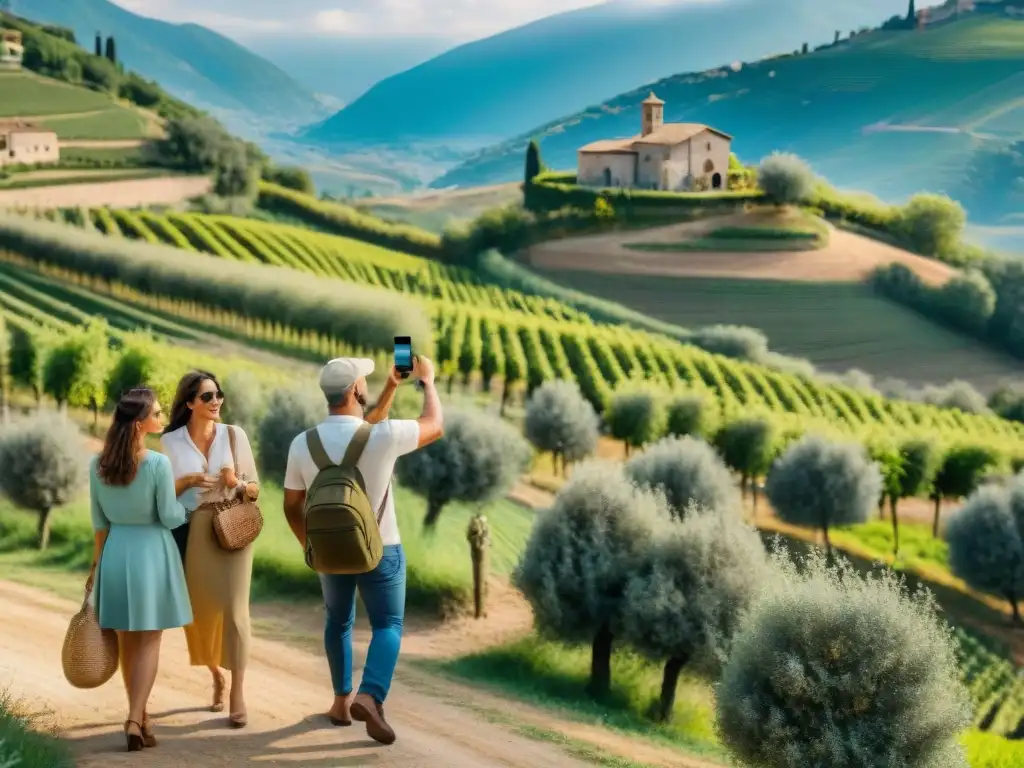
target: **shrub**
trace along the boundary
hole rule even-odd
[[[1024,422],[1024,382],[1010,382],[1002,385],[990,395],[988,402],[989,408],[1002,418],[1019,422]]]
[[[16,422],[0,431],[0,489],[14,504],[38,513],[38,543],[41,550],[48,547],[50,533],[50,517],[52,509],[69,502],[82,490],[87,480],[86,470],[88,454],[78,431],[71,422],[53,413],[41,412],[31,417]]]
[[[682,669],[691,663],[717,675],[726,660],[731,640],[752,600],[770,579],[772,572],[758,532],[737,518],[729,518],[692,507],[681,524],[674,526],[652,546],[626,588],[623,613],[624,634],[630,643],[651,660],[665,662],[658,716],[661,721],[669,720],[673,709],[678,678]]]
[[[266,414],[260,423],[256,432],[259,449],[259,465],[261,476],[280,483],[284,478],[289,450],[292,442],[297,436],[321,422],[326,414],[326,403],[322,394],[310,387],[305,388],[281,388],[273,390],[267,400]]]
[[[585,642],[592,645],[590,692],[597,697],[610,691],[610,663],[614,636],[620,627],[626,586],[660,530],[669,525],[667,510],[656,496],[637,490],[626,478],[620,464],[595,460],[579,467],[557,495],[551,508],[538,513],[513,579],[533,608],[535,622],[539,630],[564,642]]]
[[[767,472],[775,453],[775,446],[778,436],[772,423],[763,417],[752,417],[731,422],[721,429],[715,437],[715,445],[726,465],[741,475],[741,489],[744,495],[749,487],[753,485],[753,499],[756,512],[757,498],[757,478]]]
[[[866,522],[876,505],[882,489],[882,480],[877,466],[870,461],[861,445],[854,443],[834,443],[814,436],[804,438],[792,446],[776,461],[767,477],[765,491],[778,516],[789,524],[821,528],[829,558],[832,554],[828,530],[834,526]]]
[[[44,368],[44,389],[62,406],[67,405],[80,408],[90,408],[94,417],[94,426],[98,416],[98,412],[107,400],[106,383],[111,367],[111,353],[108,343],[108,333],[106,320],[93,320],[85,329],[76,329],[48,355]]]
[[[907,768],[967,768],[958,737],[970,721],[970,708],[958,677],[952,632],[938,621],[934,600],[924,591],[908,594],[896,576],[882,569],[862,578],[849,564],[829,569],[820,554],[811,554],[804,573],[778,558],[779,575],[752,608],[736,637],[716,695],[718,728],[724,745],[744,764],[764,768],[789,768],[809,766],[903,766]]]
[[[959,203],[944,195],[928,194],[920,194],[912,197],[899,213],[895,226],[902,238],[917,252],[930,256],[940,256],[953,253],[958,244],[966,223],[966,213]]]
[[[960,380],[954,380],[943,386],[926,386],[919,395],[922,401],[945,408],[959,410],[965,413],[986,413],[988,410],[986,398],[968,382]]]
[[[794,154],[774,153],[761,161],[757,174],[758,184],[768,198],[778,205],[795,204],[807,200],[813,191],[815,177],[810,167],[801,159]]]
[[[217,159],[214,171],[214,179],[213,192],[218,196],[230,198],[254,198],[257,190],[258,174],[258,169],[254,168],[244,148],[237,143],[226,146]]]
[[[1010,488],[988,487],[976,491],[959,510],[952,515],[946,526],[945,537],[949,545],[949,563],[953,573],[975,589],[1005,598],[1012,606],[1014,622],[1021,623],[1019,601],[1024,594],[1024,482],[1018,477]]]
[[[625,466],[626,476],[638,486],[663,493],[674,515],[681,519],[693,503],[723,515],[738,514],[740,510],[740,500],[732,476],[711,447],[702,441],[691,437],[673,438],[661,440],[627,462]]]
[[[691,335],[690,343],[712,353],[736,359],[754,362],[763,361],[768,353],[768,340],[764,333],[754,328],[732,325],[715,325],[695,330]]]
[[[599,419],[592,406],[581,394],[575,381],[545,381],[533,393],[527,401],[524,428],[525,436],[538,450],[552,453],[557,472],[559,458],[562,462],[563,474],[566,464],[580,461],[593,453],[597,446],[599,437]]]
[[[444,437],[424,448],[402,457],[397,464],[397,476],[401,483],[426,497],[428,506],[423,525],[428,529],[434,527],[445,505],[454,500],[479,503],[491,500],[505,494],[519,478],[530,460],[530,449],[518,432],[507,422],[483,412],[464,410],[446,412]]]
[[[262,179],[285,188],[290,189],[309,195],[316,195],[316,186],[309,172],[303,168],[291,166],[271,166],[263,167],[262,174]]]
[[[938,291],[935,299],[937,307],[949,324],[974,335],[979,335],[986,331],[995,309],[996,301],[996,293],[988,279],[978,270],[969,270],[965,273],[956,275],[945,283]]]
[[[714,428],[716,414],[712,410],[716,402],[703,393],[691,393],[677,396],[671,399],[666,406],[666,434],[670,436],[679,437],[691,436],[705,438],[711,434]]]
[[[258,427],[266,412],[267,396],[262,384],[254,375],[247,371],[241,370],[229,373],[224,379],[223,388],[226,394],[222,409],[223,420],[229,424],[237,425],[248,435],[257,436]]]
[[[658,395],[646,388],[621,391],[612,396],[605,417],[611,436],[625,443],[627,457],[632,448],[640,447],[659,438],[664,431],[666,417],[663,403]]]
[[[941,507],[942,499],[958,499],[969,495],[977,488],[987,471],[998,463],[998,454],[990,448],[981,446],[960,446],[952,449],[945,454],[933,481],[931,498],[934,502],[933,536],[938,537]]]

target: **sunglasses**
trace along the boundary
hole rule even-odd
[[[215,392],[205,392],[200,395],[199,398],[204,404],[210,404],[216,396],[217,401],[223,401],[225,397],[224,391],[218,390]]]

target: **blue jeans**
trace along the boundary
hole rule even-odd
[[[368,694],[382,704],[388,694],[399,655],[404,619],[406,584],[406,558],[401,544],[384,546],[382,559],[374,570],[362,575],[319,575],[326,611],[324,642],[335,695],[340,696],[348,695],[352,689],[352,635],[355,619],[355,595],[357,586],[367,611],[372,633],[359,692]]]

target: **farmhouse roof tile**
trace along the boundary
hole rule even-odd
[[[638,137],[632,141],[641,144],[670,146],[682,143],[705,131],[709,131],[730,140],[734,137],[704,124],[690,123],[665,123],[656,130],[646,136]]]
[[[581,153],[620,154],[635,154],[636,150],[632,149],[632,145],[637,137],[633,138],[605,140],[599,140],[586,145],[578,150]]]

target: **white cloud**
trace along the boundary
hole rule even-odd
[[[265,32],[293,29],[297,34],[310,33],[330,35],[403,36],[440,36],[462,40],[485,36],[553,14],[602,3],[606,0],[290,0],[286,3],[279,0],[113,0],[118,4],[136,13],[175,22],[192,22],[205,25],[229,35],[245,37]]]

